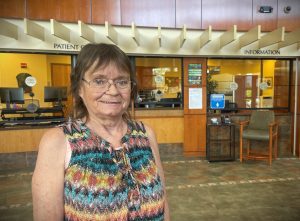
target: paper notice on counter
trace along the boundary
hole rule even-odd
[[[189,88],[189,109],[202,109],[202,88]]]

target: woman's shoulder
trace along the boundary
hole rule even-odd
[[[145,124],[141,121],[133,120],[131,120],[131,122],[130,120],[128,124],[132,127],[133,131],[134,130],[145,132],[146,132]]]
[[[63,132],[62,128],[58,127],[53,127],[55,128],[52,128],[48,130],[43,134],[41,142],[45,141],[48,142],[52,143],[61,141],[65,140],[65,134]]]
[[[133,120],[131,121],[130,122],[132,126],[133,124],[133,128],[136,130],[141,131],[145,133],[150,133],[150,134],[154,133],[153,129],[148,124],[143,122],[144,121]]]
[[[62,129],[58,127],[54,127],[46,131],[43,135],[39,144],[39,152],[46,156],[47,155],[49,156],[55,153],[64,153],[66,145],[66,140],[65,135],[62,130]]]
[[[75,133],[81,132],[82,130],[83,125],[83,121],[79,119],[69,119],[69,120],[58,126],[58,127],[62,129],[63,133],[69,135],[73,135]]]

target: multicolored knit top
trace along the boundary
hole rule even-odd
[[[72,221],[91,221],[99,220],[112,221],[135,220],[150,220],[152,221],[164,219],[164,193],[162,184],[146,132],[142,124],[133,121],[128,122],[128,129],[126,134],[121,140],[122,146],[119,150],[115,150],[111,147],[110,143],[103,139],[87,127],[83,122],[78,120],[71,123],[66,123],[62,126],[69,142],[72,152],[70,162],[68,167],[65,171],[64,194],[65,220]]]

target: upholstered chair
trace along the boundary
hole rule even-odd
[[[277,157],[277,149],[278,129],[278,125],[275,121],[274,111],[256,110],[258,111],[252,111],[250,119],[251,120],[240,122],[240,163],[245,159],[267,160],[271,166],[273,157],[276,159]],[[250,142],[252,140],[264,142],[264,143],[269,145],[262,149],[258,148],[252,148]],[[245,140],[247,152],[245,156],[244,153],[243,143]]]

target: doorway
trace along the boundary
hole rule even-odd
[[[70,116],[70,115],[72,112],[73,106],[72,97],[70,93],[69,94],[70,86],[70,81],[71,65],[69,64],[62,64],[52,63],[51,66],[51,86],[63,86],[67,87],[68,91],[68,96],[66,104],[65,102],[64,112],[65,116]]]

